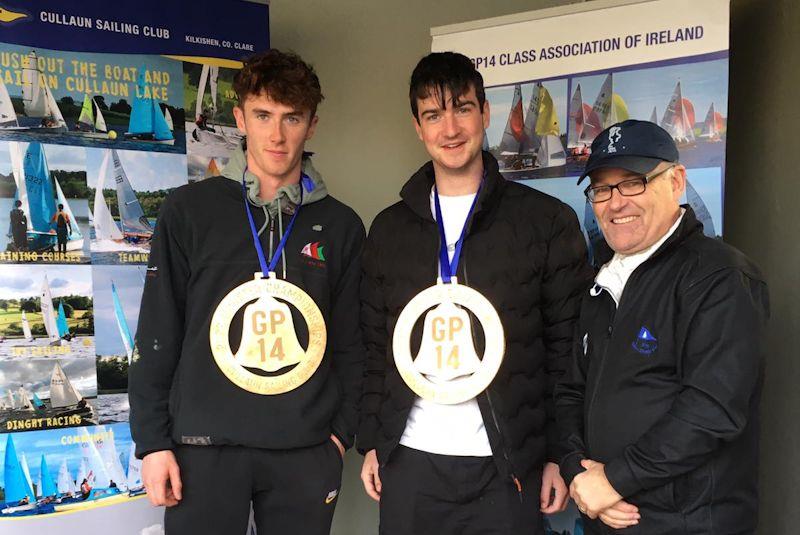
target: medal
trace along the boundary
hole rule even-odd
[[[392,348],[396,366],[405,383],[420,397],[440,404],[456,404],[472,399],[488,387],[499,369],[505,352],[505,336],[500,318],[492,304],[479,291],[458,283],[455,277],[468,222],[480,192],[479,188],[456,244],[453,260],[449,259],[438,193],[434,186],[434,197],[436,216],[440,237],[440,275],[436,284],[420,292],[404,307],[395,325]],[[473,343],[471,319],[468,311],[478,320],[484,333],[485,349],[482,359],[478,356]],[[420,349],[416,357],[412,355],[411,346],[412,329],[424,313],[424,324]]]
[[[271,395],[286,393],[304,384],[316,371],[325,353],[327,333],[323,316],[313,299],[301,288],[287,281],[278,279],[274,271],[300,210],[305,179],[301,183],[301,200],[268,265],[266,261],[249,204],[243,175],[242,187],[249,222],[262,271],[255,273],[253,279],[236,287],[224,297],[213,314],[209,334],[210,346],[216,363],[225,376],[240,388],[256,394]],[[235,352],[230,346],[229,331],[233,319],[244,306],[243,327],[240,345]],[[290,305],[299,311],[308,328],[308,347],[304,350],[297,338]]]

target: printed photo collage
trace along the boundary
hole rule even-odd
[[[683,203],[691,206],[709,236],[721,237],[723,228],[723,202],[728,90],[728,56],[678,64],[671,62],[649,64],[546,80],[534,80],[489,88],[485,92],[490,105],[491,121],[483,146],[497,158],[503,175],[558,198],[574,209],[585,233],[591,258],[593,248],[603,236],[583,191],[588,183],[576,184],[591,152],[591,143],[602,130],[625,119],[647,120],[659,125],[670,133],[678,146],[681,163],[687,167],[687,187]]]
[[[237,99],[231,85],[237,69],[232,62],[213,64],[191,63],[161,56],[62,52],[0,43],[0,460],[0,517],[49,514],[94,505],[117,503],[143,492],[128,423],[127,372],[131,361],[151,241],[162,203],[173,188],[222,173],[229,154],[242,142],[232,112]]]

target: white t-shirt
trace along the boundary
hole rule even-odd
[[[449,405],[440,404],[417,397],[408,417],[400,443],[407,447],[436,454],[456,456],[491,456],[492,452],[478,405],[475,398],[459,404]],[[460,196],[440,196],[440,203],[448,248],[449,259],[452,260],[457,242],[476,194]],[[433,195],[431,193],[431,211],[435,218]]]
[[[596,286],[606,290],[613,298],[618,306],[622,296],[626,283],[635,269],[652,256],[658,249],[677,229],[686,210],[681,207],[681,214],[671,228],[653,245],[642,251],[628,255],[616,253],[610,261],[602,266],[595,280]],[[600,293],[599,289],[593,288],[590,293],[596,295]]]

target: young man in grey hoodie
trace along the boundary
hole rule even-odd
[[[166,505],[165,525],[168,533],[245,533],[251,501],[257,527],[272,534],[328,534],[341,481],[342,456],[354,440],[364,358],[358,322],[360,257],[365,230],[355,211],[331,197],[303,147],[317,127],[316,107],[323,98],[314,70],[296,55],[271,50],[248,59],[233,83],[239,99],[234,115],[247,140],[232,155],[223,175],[176,189],[164,203],[154,235],[137,336],[137,350],[130,372],[131,429],[143,467],[143,480],[153,505]],[[266,270],[297,287],[314,302],[323,323],[309,320],[308,304],[280,300],[272,312],[289,311],[281,338],[269,312],[255,310],[262,299],[239,303],[222,338],[236,355],[229,362],[219,357],[213,331],[219,327],[214,316],[241,286]],[[311,357],[312,345],[321,357],[317,369],[298,380],[292,379]],[[264,349],[250,361],[235,348],[254,341]],[[274,390],[263,385],[292,384]],[[264,251],[260,260],[256,244]]]

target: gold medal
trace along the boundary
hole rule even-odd
[[[505,352],[505,341],[504,330],[499,316],[492,304],[479,292],[467,286],[458,284],[453,277],[451,283],[442,283],[440,278],[437,284],[424,290],[414,297],[403,309],[396,323],[393,336],[393,352],[396,366],[405,383],[420,397],[440,404],[456,404],[472,399],[488,387],[499,369]],[[470,317],[466,310],[471,311],[480,323],[484,333],[485,349],[482,359],[477,356],[472,339]],[[419,354],[415,357],[411,354],[411,337],[414,326],[425,313],[424,328]]]
[[[212,318],[209,337],[212,353],[219,368],[228,379],[241,388],[256,394],[271,395],[286,393],[304,384],[314,373],[321,362],[325,352],[327,337],[326,327],[321,312],[315,302],[304,290],[289,282],[276,278],[273,272],[266,278],[259,272],[254,274],[254,279],[238,286],[225,296],[216,309]],[[229,342],[229,329],[235,316],[245,305],[242,336],[238,350],[234,353]],[[304,351],[297,338],[289,305],[297,309],[302,316],[308,328],[308,347]],[[250,370],[260,370],[264,372],[286,371],[276,375],[263,375]]]

